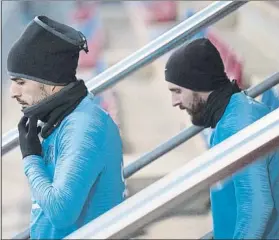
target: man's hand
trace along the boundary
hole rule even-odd
[[[41,143],[38,136],[38,130],[37,126],[38,118],[34,117],[29,118],[29,123],[26,125],[28,118],[24,116],[20,121],[18,125],[19,137],[19,143],[23,158],[24,158],[30,155],[36,155],[41,156],[42,154],[42,148]]]

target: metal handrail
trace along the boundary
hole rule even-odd
[[[200,238],[201,239],[205,239],[209,240],[210,239],[214,239],[213,236],[213,232],[211,231],[205,234],[205,235]]]
[[[29,239],[30,235],[30,229],[29,228],[27,229],[13,237],[12,239],[15,239],[13,240],[18,239]]]
[[[206,188],[210,187],[217,182],[225,179],[231,176],[236,172],[251,163],[257,161],[260,157],[265,155],[279,147],[279,109],[277,109],[248,126],[212,148],[200,156],[187,163],[181,168],[172,172],[126,200],[114,208],[82,227],[65,238],[66,239],[124,239],[132,234],[137,230],[171,210],[173,208],[182,205],[195,194]]]
[[[192,36],[204,28],[207,27],[216,22],[248,2],[246,1],[217,1],[171,29],[132,54],[100,74],[86,83],[87,87],[94,94],[96,94],[115,84],[130,74],[155,60],[161,56],[184,42]],[[2,156],[11,150],[18,146],[18,132],[16,128],[3,135],[2,140]]]

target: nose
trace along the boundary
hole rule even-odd
[[[21,94],[20,87],[14,82],[13,81],[10,87],[10,92],[11,98],[16,98],[21,96]]]
[[[172,96],[172,106],[174,107],[179,106],[181,102],[180,102],[179,98],[178,98],[174,96]]]

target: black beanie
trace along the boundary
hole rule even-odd
[[[199,91],[203,92],[212,91],[217,89],[225,84],[229,83],[230,81],[227,76],[224,69],[224,65],[220,55],[218,51],[212,43],[208,39],[202,38],[194,40],[190,43],[179,48],[172,53],[166,64],[165,71],[165,77],[166,81],[170,82],[182,87],[195,91]]]
[[[12,47],[8,55],[7,65],[8,73],[11,76],[17,78],[24,78],[51,85],[67,85],[68,83],[76,81],[76,71],[79,55],[79,51],[82,49],[88,52],[86,39],[82,33],[66,25],[59,23],[44,16],[38,16],[33,19],[19,38]]]

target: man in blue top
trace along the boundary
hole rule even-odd
[[[191,117],[191,121],[195,125],[213,129],[210,144],[212,147],[226,139],[260,118],[269,113],[269,108],[265,105],[256,101],[248,96],[240,90],[235,81],[230,81],[227,76],[224,70],[224,66],[219,53],[213,44],[208,39],[199,39],[177,49],[170,57],[167,62],[165,70],[165,77],[172,95],[172,102],[173,106],[179,106],[181,110],[186,110]],[[211,201],[213,220],[213,230],[215,239],[279,239],[279,156],[278,152],[272,152],[227,178],[211,187]]]
[[[36,239],[61,239],[82,226],[120,203],[124,200],[125,186],[123,176],[123,167],[122,144],[118,129],[112,118],[94,102],[94,97],[87,89],[83,81],[75,78],[80,49],[87,51],[86,40],[82,34],[70,27],[52,20],[44,16],[37,16],[28,26],[9,52],[7,64],[8,72],[12,80],[11,95],[21,104],[24,115],[18,126],[20,147],[24,163],[24,170],[30,185],[32,197],[32,205],[30,229],[30,237]],[[42,144],[39,138],[37,125],[38,119],[44,123],[40,132],[43,139]]]

